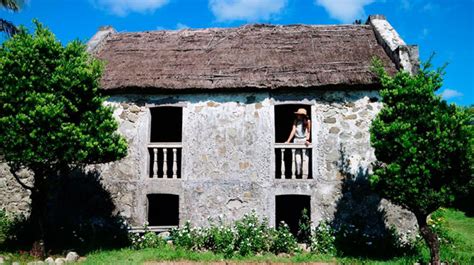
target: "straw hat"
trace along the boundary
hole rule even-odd
[[[307,112],[306,109],[302,108],[300,108],[296,111],[298,112],[293,112],[298,115],[302,115],[307,116]]]

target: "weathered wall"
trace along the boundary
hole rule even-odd
[[[29,192],[22,188],[18,182],[14,178],[11,174],[8,166],[4,163],[0,163],[0,209],[6,210],[6,211],[11,213],[24,215],[28,215],[30,205]],[[19,174],[26,185],[31,185],[32,179],[26,174]]]
[[[141,225],[146,221],[147,193],[172,193],[180,196],[180,223],[190,220],[197,225],[206,225],[208,217],[222,216],[227,220],[233,220],[252,210],[269,218],[271,224],[275,224],[275,196],[287,194],[311,195],[311,218],[314,223],[333,218],[344,195],[341,188],[346,179],[339,169],[342,149],[349,160],[349,170],[354,176],[365,177],[370,170],[370,163],[375,160],[374,152],[369,143],[369,130],[370,122],[381,108],[377,91],[345,91],[333,92],[307,91],[303,93],[239,93],[185,94],[170,96],[151,95],[147,96],[121,95],[109,97],[108,103],[115,107],[114,115],[120,122],[119,130],[127,138],[129,145],[129,155],[120,161],[100,166],[104,185],[110,192],[121,214],[129,220],[132,225]],[[313,151],[312,179],[307,180],[275,179],[275,140],[274,107],[279,104],[310,104],[311,108]],[[149,155],[147,147],[150,137],[150,106],[183,106],[182,179],[149,179]],[[405,231],[413,230],[414,222],[409,213],[371,196],[368,200],[374,200],[387,211],[387,216],[390,222]],[[0,207],[15,208],[14,204],[25,199],[8,196],[1,198]],[[5,190],[5,176],[3,172],[0,181],[0,189]]]

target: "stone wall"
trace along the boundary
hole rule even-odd
[[[27,216],[29,214],[30,200],[30,192],[21,187],[11,174],[8,166],[4,163],[0,163],[0,208],[16,215],[23,215]],[[32,180],[33,179],[23,172],[24,173],[19,175],[24,183],[31,186]]]
[[[345,154],[349,166],[346,173],[355,178],[364,178],[371,172],[370,164],[375,160],[374,151],[370,146],[369,128],[371,121],[381,108],[377,91],[316,91],[289,93],[231,93],[160,95],[115,95],[110,97],[107,103],[115,108],[114,115],[120,122],[119,131],[128,139],[129,149],[127,157],[120,161],[99,166],[104,187],[110,192],[119,212],[134,226],[141,226],[147,219],[147,194],[168,193],[179,195],[180,224],[190,219],[195,225],[206,225],[208,217],[222,217],[230,222],[253,210],[262,216],[268,217],[271,225],[275,225],[275,195],[297,194],[311,196],[311,218],[314,224],[334,217],[346,195],[341,191],[348,175],[340,172],[341,152]],[[281,104],[307,104],[311,106],[312,132],[312,179],[275,179],[275,126],[274,107]],[[157,106],[179,106],[183,108],[182,143],[182,179],[154,179],[149,177],[150,159],[147,146],[149,142],[151,116],[149,108]],[[386,211],[387,221],[405,231],[414,230],[415,221],[409,213],[382,200],[373,194],[370,199]],[[0,200],[0,206],[10,210],[26,200],[21,196],[11,197],[7,195]],[[6,192],[11,179],[3,170],[0,179],[0,192]]]

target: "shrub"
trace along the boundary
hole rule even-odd
[[[271,250],[274,254],[285,253],[286,253],[290,254],[298,251],[299,250],[296,238],[294,236],[290,231],[289,227],[286,223],[282,222],[278,228],[274,233],[274,235]]]
[[[130,237],[131,244],[131,248],[137,250],[148,248],[158,248],[163,247],[166,243],[166,241],[161,237],[154,232],[150,231],[146,231],[144,234],[140,235],[139,233],[133,234]]]
[[[272,245],[272,229],[269,228],[267,218],[260,221],[258,217],[254,211],[249,214],[245,214],[241,220],[236,221],[234,226],[237,234],[236,241],[236,247],[239,254],[243,256],[251,254],[261,253],[265,252],[269,252]]]
[[[12,226],[12,220],[7,214],[4,210],[0,209],[0,244],[1,244],[8,238],[11,226]]]
[[[294,253],[298,248],[296,239],[290,232],[286,224],[280,226],[278,230],[269,227],[266,219],[260,220],[254,211],[252,213],[244,215],[242,219],[235,222],[234,225],[226,225],[220,220],[215,224],[211,219],[209,228],[192,228],[190,223],[186,222],[184,226],[171,230],[171,237],[175,246],[191,250],[208,250],[217,253],[222,253],[227,258],[231,257],[236,253],[245,256],[272,252],[276,254],[281,253]]]
[[[223,253],[225,257],[231,257],[234,253],[236,237],[236,234],[233,228],[229,226],[223,224],[221,219],[218,224],[214,224],[211,220],[211,225],[206,231],[205,241],[204,245],[206,249],[210,250],[217,253]]]
[[[430,227],[431,227],[432,231],[436,233],[440,242],[441,246],[442,245],[448,246],[453,244],[456,240],[452,235],[450,235],[446,226],[446,221],[441,208],[441,210],[436,211],[429,217],[427,222]]]
[[[297,236],[298,242],[303,243],[310,244],[311,242],[311,220],[309,216],[308,215],[308,211],[305,207],[302,212],[302,215],[300,221],[299,219]]]
[[[188,220],[183,227],[177,228],[173,228],[170,234],[172,239],[175,246],[190,250],[200,250],[204,249],[206,238],[206,229],[202,228],[197,228],[191,227],[191,224]]]
[[[311,252],[318,254],[336,254],[335,239],[335,231],[328,222],[324,221],[319,223],[317,227],[313,231],[311,237],[311,241],[310,246]]]

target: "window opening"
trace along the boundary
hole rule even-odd
[[[306,126],[308,129],[310,138],[308,142],[312,142],[311,127],[314,126],[311,119],[311,105],[294,104],[289,105],[279,105],[275,106],[275,137],[276,141],[275,146],[275,153],[276,163],[275,178],[280,179],[312,179],[312,147],[305,145],[305,139],[303,139],[293,136],[289,143],[285,143],[288,139],[295,123],[296,122],[298,124],[296,113],[300,112],[302,113],[306,112],[307,120],[299,121],[299,123],[304,133],[306,133]]]
[[[181,178],[182,132],[182,107],[155,107],[150,109],[151,117],[151,122],[150,143],[148,147],[150,159],[149,176],[150,178],[171,179],[177,179]]]
[[[276,226],[279,227],[283,221],[288,225],[292,234],[296,236],[298,231],[299,226],[299,222],[302,217],[303,208],[307,210],[307,215],[311,217],[310,198],[312,198],[308,195],[280,195],[276,197],[276,205],[275,214]]]
[[[175,226],[179,225],[179,196],[172,194],[147,194],[148,202],[148,220],[149,226]]]

